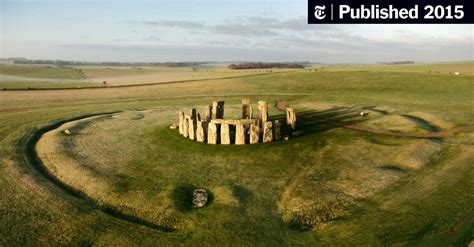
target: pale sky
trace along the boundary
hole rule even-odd
[[[403,60],[413,60],[418,62],[474,60],[474,25],[307,25],[307,0],[245,0],[241,1],[217,0],[202,1],[180,0],[93,1],[89,0],[72,1],[64,0],[0,0],[0,57],[25,57],[33,59],[52,59],[94,61],[122,61],[141,62],[189,61],[306,61],[330,63],[341,62],[349,63]]]

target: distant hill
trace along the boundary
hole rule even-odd
[[[233,64],[229,65],[227,69],[259,69],[278,68],[304,68],[304,66],[300,64],[292,63],[254,63],[248,62],[250,63]]]

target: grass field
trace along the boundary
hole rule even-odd
[[[459,132],[442,138],[420,139],[383,136],[336,127],[323,121],[298,120],[298,127],[306,132],[303,136],[269,144],[238,146],[211,146],[194,142],[169,129],[169,125],[177,120],[177,111],[197,106],[199,110],[214,99],[223,99],[226,103],[225,117],[240,116],[240,97],[248,95],[254,105],[258,99],[268,101],[270,105],[279,100],[324,120],[329,119],[400,133],[426,133],[473,125],[474,90],[472,70],[473,63],[431,65],[442,73],[425,73],[426,67],[404,66],[397,67],[375,66],[368,69],[348,68],[343,69],[329,68],[319,71],[297,71],[228,79],[215,79],[223,74],[240,72],[206,71],[212,80],[135,87],[70,90],[0,91],[0,217],[0,245],[177,245],[262,245],[266,246],[297,245],[365,246],[369,245],[428,246],[466,245],[473,239],[474,215],[474,133],[470,131]],[[36,146],[36,151],[52,179],[37,167],[25,161],[26,144],[39,128],[62,120],[88,114],[113,111],[119,112],[67,122],[45,133]],[[141,78],[145,84],[155,72],[115,71],[90,71],[82,67],[82,72],[89,78]],[[204,187],[213,194],[209,206],[198,210],[190,208],[188,193],[193,187]],[[189,71],[173,71],[166,80],[178,78],[170,75],[177,73],[187,78]],[[459,67],[462,75],[455,76],[446,72]],[[270,107],[270,116],[282,115],[275,107]],[[368,111],[368,117],[358,116],[359,111]],[[72,130],[73,135],[64,135],[62,129]]]
[[[68,88],[116,86],[147,84],[193,80],[214,79],[264,74],[275,72],[280,72],[293,71],[293,69],[239,70],[229,70],[224,67],[199,67],[195,68],[189,67],[119,67],[89,66],[67,67],[28,65],[17,66],[7,65],[0,65],[0,88],[10,89],[43,88]],[[106,84],[102,84],[105,80]]]

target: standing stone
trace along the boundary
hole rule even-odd
[[[191,109],[190,112],[190,116],[192,120],[196,120],[197,118],[197,114],[196,109]]]
[[[224,119],[224,103],[226,102],[222,101],[219,101],[217,107],[218,105],[217,112],[217,119]]]
[[[211,121],[208,125],[207,139],[207,143],[210,144],[217,144],[217,127],[215,123],[211,123]]]
[[[205,112],[205,120],[206,122],[210,122],[212,115],[212,106],[206,106],[204,110]]]
[[[253,114],[252,105],[251,107],[249,98],[243,98],[242,101],[242,119],[251,119],[253,118]]]
[[[221,129],[221,138],[220,143],[225,145],[230,144],[230,137],[229,124],[227,123],[222,123],[221,126],[220,131]]]
[[[275,120],[273,128],[273,139],[276,140],[281,140],[281,123],[277,120]]]
[[[205,142],[206,134],[205,130],[206,122],[204,122],[198,119],[197,121],[196,134],[196,140],[199,142]]]
[[[189,116],[185,115],[183,123],[183,135],[184,137],[188,137],[189,125]]]
[[[250,144],[255,144],[259,142],[259,128],[258,124],[251,124],[250,127],[250,136],[249,140]]]
[[[287,107],[286,109],[286,113],[287,125],[291,125],[292,129],[295,129],[296,125],[296,115],[293,108],[291,107]]]
[[[273,138],[273,126],[271,121],[266,121],[268,122],[263,122],[263,142],[272,142]]]
[[[179,127],[179,132],[182,136],[184,133],[184,112],[182,111],[180,111],[178,115],[179,120],[178,129]]]
[[[261,128],[266,121],[267,123],[268,115],[268,106],[267,102],[263,101],[258,101],[258,106],[259,114],[258,119],[259,125]]]
[[[188,121],[189,122],[189,126],[188,135],[189,139],[195,140],[195,120],[190,118]]]
[[[220,102],[214,101],[213,102],[212,107],[211,118],[214,119],[223,119],[224,117],[224,101],[218,101]]]
[[[236,125],[235,143],[237,145],[244,145],[245,143],[245,128],[243,124],[241,123]]]

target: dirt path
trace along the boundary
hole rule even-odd
[[[474,131],[474,125],[463,126],[441,131],[432,132],[426,133],[398,133],[385,130],[381,129],[377,129],[359,126],[354,124],[350,124],[338,121],[330,120],[325,119],[314,116],[310,116],[303,113],[296,113],[297,117],[307,120],[320,121],[321,123],[325,123],[336,126],[348,129],[365,132],[378,135],[395,136],[399,137],[422,138],[438,138],[443,137],[457,133],[462,132],[470,132]],[[286,104],[281,101],[277,101],[275,107],[282,112],[286,112]]]

